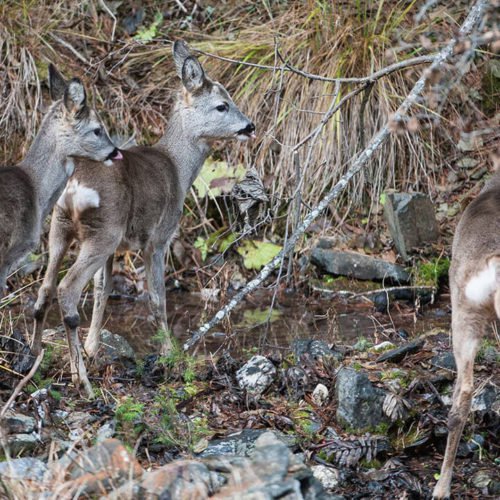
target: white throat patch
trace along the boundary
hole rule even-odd
[[[73,174],[75,167],[75,166],[74,162],[72,158],[67,158],[64,165],[65,171],[68,176],[70,176]]]

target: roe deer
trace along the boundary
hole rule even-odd
[[[39,131],[25,158],[17,166],[0,168],[0,299],[4,293],[8,274],[20,259],[38,244],[42,227],[43,221],[55,204],[74,168],[73,157],[83,157],[98,161],[121,158],[121,154],[114,146],[95,112],[87,106],[85,90],[80,80],[74,78],[68,84],[51,64],[49,70],[49,83],[51,98],[55,101],[44,118]]]
[[[77,163],[74,175],[55,207],[49,237],[49,264],[35,307],[35,324],[33,351],[39,353],[44,321],[55,290],[58,270],[66,250],[75,237],[80,241],[80,249],[77,259],[60,284],[57,291],[64,324],[70,341],[71,365],[74,382],[82,381],[90,397],[92,393],[78,343],[78,328],[80,321],[77,307],[83,288],[94,275],[94,303],[91,324],[85,346],[88,355],[95,356],[99,348],[100,334],[106,303],[110,292],[113,257],[115,250],[143,250],[150,305],[157,325],[163,330],[166,337],[162,349],[164,355],[172,349],[167,324],[164,272],[166,251],[180,219],[186,194],[194,181],[211,149],[212,141],[237,138],[242,141],[254,136],[255,126],[237,107],[222,85],[207,78],[201,65],[184,42],[176,41],[173,47],[174,62],[183,86],[169,118],[164,135],[154,146],[137,146],[123,151],[123,160],[119,168],[101,169],[99,164],[82,161]],[[79,195],[89,200],[86,204],[78,204]],[[92,199],[83,193],[93,193]]]
[[[440,477],[433,491],[433,498],[440,499],[449,498],[451,480],[457,449],[470,409],[473,390],[473,371],[475,358],[480,341],[490,323],[500,316],[500,168],[494,174],[478,196],[465,210],[457,227],[453,242],[452,253],[452,261],[449,272],[452,312],[452,340],[457,372],[457,378],[448,419],[449,432]]]

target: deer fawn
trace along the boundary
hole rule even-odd
[[[121,154],[111,142],[96,113],[87,106],[85,90],[80,80],[74,78],[68,84],[51,64],[49,70],[49,84],[51,97],[55,102],[51,107],[43,120],[39,131],[25,158],[17,167],[0,167],[0,299],[4,293],[8,274],[20,259],[38,244],[42,227],[43,221],[55,204],[74,168],[73,157],[82,157],[98,161],[121,158]]]
[[[35,353],[40,350],[43,327],[49,305],[55,292],[58,270],[66,250],[75,237],[80,241],[80,249],[77,259],[58,287],[58,299],[69,341],[74,382],[82,381],[90,397],[92,393],[80,351],[77,331],[80,321],[77,306],[84,287],[94,275],[94,303],[91,324],[85,346],[88,355],[95,356],[99,348],[100,334],[106,304],[112,285],[111,277],[114,251],[130,249],[143,251],[150,304],[156,323],[167,335],[161,351],[166,355],[172,348],[167,325],[164,275],[166,251],[180,219],[186,194],[197,176],[215,140],[238,139],[242,141],[254,136],[255,126],[237,107],[222,85],[209,79],[185,43],[177,41],[173,47],[174,62],[183,87],[174,106],[163,137],[153,146],[137,146],[123,151],[123,161],[119,166],[104,170],[97,164],[82,161],[78,162],[72,179],[58,201],[53,215],[49,240],[49,264],[35,307],[35,326],[33,349]],[[78,202],[80,197],[87,201],[83,204]]]
[[[475,358],[480,341],[487,329],[489,323],[500,317],[500,170],[497,170],[476,199],[467,207],[457,227],[452,248],[452,263],[450,269],[450,284],[452,311],[452,331],[453,351],[456,362],[457,376],[448,423],[449,433],[440,477],[433,491],[433,498],[441,499],[449,497],[452,473],[458,446],[470,409],[473,390],[473,371]]]

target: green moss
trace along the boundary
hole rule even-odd
[[[496,341],[488,338],[484,338],[481,343],[476,356],[476,361],[481,362],[487,361],[496,362],[500,362],[500,353],[498,349],[498,345]]]
[[[388,380],[397,380],[402,388],[407,388],[409,384],[413,377],[410,373],[403,370],[397,368],[393,368],[382,372],[381,375],[381,381]]]
[[[447,280],[450,264],[450,260],[446,257],[438,257],[417,266],[414,272],[415,276],[415,285],[420,286],[430,286],[438,288],[442,282]]]
[[[361,371],[363,368],[362,364],[358,362],[354,362],[349,366],[352,368],[356,371]]]
[[[359,337],[358,341],[356,343],[353,347],[353,349],[363,352],[367,351],[369,348],[373,347],[373,343],[369,340],[362,336],[363,337]]]
[[[370,469],[380,469],[383,465],[379,460],[375,459],[369,460],[364,459],[360,461],[360,465],[363,467]]]

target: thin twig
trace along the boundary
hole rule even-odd
[[[35,361],[35,362],[30,371],[17,385],[9,399],[2,409],[0,413],[0,418],[4,417],[4,416],[7,411],[9,407],[16,398],[27,383],[29,382],[36,372],[43,358],[44,354],[44,349],[42,349]]]
[[[350,168],[320,202],[304,219],[277,256],[264,266],[260,273],[244,287],[221,309],[210,320],[200,327],[184,345],[184,350],[190,349],[204,337],[209,330],[227,316],[243,299],[247,295],[256,289],[271,273],[275,268],[281,264],[283,257],[289,253],[299,239],[314,220],[325,211],[331,202],[340,195],[353,177],[362,169],[391,134],[390,120],[383,127],[372,139],[369,144],[354,161]],[[449,44],[436,55],[428,70],[425,70],[408,95],[401,104],[391,120],[399,121],[417,101],[424,89],[430,75],[452,56],[457,40],[453,39]],[[487,0],[478,0],[469,13],[460,30],[461,35],[468,35],[481,17],[487,4]]]
[[[373,81],[397,71],[413,66],[429,63],[435,59],[436,54],[427,55],[423,56],[419,56],[395,63],[364,77],[343,77],[335,78],[312,74],[294,67],[287,62],[279,66],[265,65],[237,60],[221,56],[197,49],[194,49],[194,51],[205,56],[239,65],[253,67],[270,71],[274,71],[291,72],[312,80],[316,80],[328,82],[351,83],[365,83]]]
[[[99,0],[99,3],[106,12],[112,17],[113,21],[113,25],[111,38],[111,42],[115,41],[114,40],[115,33],[117,21],[116,17],[111,10],[107,5],[104,0]]]

